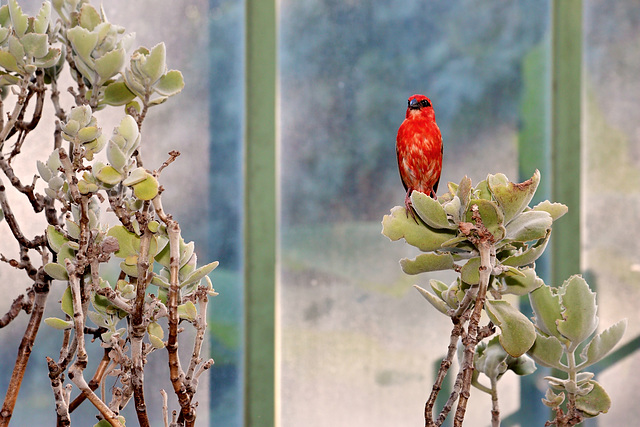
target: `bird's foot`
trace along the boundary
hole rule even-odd
[[[405,207],[407,218],[408,218],[410,214],[411,216],[416,223],[416,225],[420,223],[411,202],[410,195],[411,192],[407,192],[405,199]]]

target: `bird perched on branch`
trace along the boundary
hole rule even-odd
[[[398,130],[396,142],[396,148],[399,171],[402,182],[406,191],[405,204],[407,215],[411,215],[417,223],[416,215],[411,204],[410,196],[414,190],[419,191],[437,199],[436,193],[441,175],[443,151],[441,132],[435,120],[435,113],[430,99],[423,95],[416,94],[409,98],[405,119]]]

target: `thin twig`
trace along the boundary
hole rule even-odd
[[[94,374],[88,385],[91,390],[94,391],[98,388],[101,382],[104,377],[111,360],[109,356],[109,349],[105,349],[104,352],[103,357],[98,365]],[[86,398],[86,394],[80,394],[70,403],[68,408],[69,412],[73,412]]]
[[[20,311],[24,310],[27,314],[30,313],[33,306],[34,298],[32,289],[30,289],[27,294],[22,294],[19,295],[12,303],[10,308],[0,320],[0,328],[5,327],[19,315]],[[25,301],[25,295],[28,297]]]
[[[23,234],[6,196],[6,189],[1,178],[0,180],[0,207],[3,211],[5,219],[14,237],[18,242],[20,246],[31,249],[40,247],[44,247],[46,243],[46,239],[44,235],[35,236],[33,240],[27,239]]]

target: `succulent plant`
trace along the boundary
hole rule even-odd
[[[433,425],[433,405],[453,355],[452,350],[462,336],[464,345],[458,349],[460,369],[452,395],[440,414],[439,421],[444,420],[456,399],[460,399],[456,411],[456,420],[463,419],[468,388],[472,384],[493,396],[492,425],[499,425],[496,383],[509,369],[522,376],[535,371],[535,363],[565,372],[568,378],[546,377],[550,387],[543,402],[556,411],[556,422],[572,425],[585,417],[595,416],[608,410],[611,402],[603,388],[593,378],[593,374],[581,371],[604,357],[621,340],[627,321],[619,322],[589,340],[597,326],[595,295],[580,276],[573,276],[557,289],[545,285],[535,272],[535,262],[543,253],[550,239],[553,222],[568,212],[565,205],[547,201],[528,207],[541,179],[537,170],[530,179],[521,183],[513,183],[503,174],[490,175],[474,187],[467,176],[458,184],[448,183],[448,192],[435,199],[414,190],[411,196],[412,207],[420,220],[416,220],[402,207],[395,207],[382,221],[382,233],[393,241],[402,240],[424,252],[413,259],[401,259],[400,264],[405,273],[412,275],[442,270],[454,270],[459,276],[449,285],[434,279],[429,280],[430,290],[414,285],[424,298],[440,312],[450,317],[454,324],[448,353],[442,364],[425,411],[427,425]],[[502,297],[509,294],[520,296],[528,295],[535,314],[535,323]],[[491,321],[485,328],[478,326],[483,309]],[[490,388],[478,381],[479,373],[484,373],[492,382]],[[483,339],[493,334],[495,326],[500,328],[500,334],[486,343]],[[566,415],[560,406],[568,395]],[[584,346],[578,358],[575,353],[579,345]]]
[[[488,290],[494,298],[487,301],[484,307],[493,322],[502,329],[501,341],[507,352],[515,357],[522,355],[530,348],[536,338],[533,323],[501,297],[506,294],[525,295],[543,284],[534,271],[535,262],[542,254],[550,238],[552,223],[567,212],[566,206],[558,203],[543,202],[533,207],[528,206],[539,184],[540,175],[537,170],[530,180],[518,184],[510,182],[504,174],[489,175],[474,188],[469,178],[465,177],[458,185],[449,182],[447,192],[436,200],[422,193],[414,192],[411,197],[413,207],[422,222],[418,223],[408,216],[404,207],[395,207],[383,220],[383,233],[392,240],[404,239],[410,244],[425,252],[413,259],[403,259],[399,262],[404,272],[411,275],[440,270],[454,270],[460,273],[454,282],[448,285],[435,279],[430,279],[431,292],[416,285],[417,290],[437,309],[450,316],[460,312],[463,303],[469,304],[468,292],[479,285],[480,252],[477,243],[477,231],[473,222],[474,209],[481,219],[483,226],[487,231],[492,253],[491,277]]]

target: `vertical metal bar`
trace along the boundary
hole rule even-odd
[[[530,178],[536,169],[540,170],[542,179],[531,205],[551,198],[550,147],[550,98],[551,78],[550,73],[551,49],[550,37],[545,37],[523,58],[521,70],[524,88],[520,102],[520,115],[521,125],[518,137],[519,167],[519,180],[523,181]],[[541,367],[534,373],[520,378],[520,409],[502,420],[503,427],[519,425],[544,425],[548,419],[548,411],[540,411],[540,405],[533,402],[540,402],[544,395],[539,388],[539,383],[544,382],[543,377],[549,373],[548,369]],[[536,272],[545,282],[549,284],[549,266],[551,257],[548,252],[536,261]],[[520,310],[529,317],[533,316],[528,296],[523,296],[520,301]],[[549,4],[548,15],[550,22],[551,10]]]
[[[276,0],[245,0],[246,16],[245,63],[246,83],[245,92],[245,169],[244,236],[245,318],[245,426],[271,427],[275,425],[275,320],[277,220],[276,187],[276,111],[277,27]]]
[[[551,284],[558,286],[571,275],[580,273],[581,245],[580,233],[581,225],[580,205],[581,197],[581,117],[582,33],[582,23],[583,17],[581,0],[557,0],[552,2],[552,63],[551,130],[552,200],[566,204],[569,209],[569,213],[555,224],[551,240],[553,260],[551,274]]]

